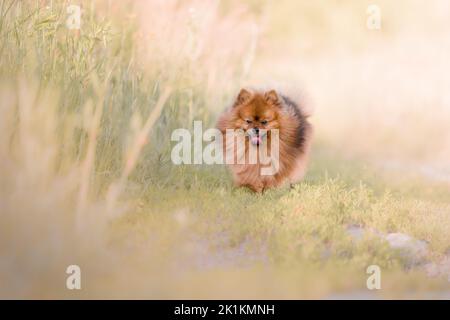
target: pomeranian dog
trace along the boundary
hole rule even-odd
[[[247,187],[254,191],[259,193],[269,188],[278,187],[288,183],[293,184],[303,179],[307,164],[312,136],[312,127],[308,120],[308,116],[301,106],[288,97],[274,90],[267,91],[248,89],[241,89],[233,104],[218,118],[217,127],[224,137],[229,137],[225,134],[231,130],[244,132],[245,140],[241,152],[247,161],[249,153],[263,147],[270,149],[274,143],[273,139],[277,138],[279,157],[277,167],[273,174],[267,174],[263,175],[261,169],[268,166],[267,162],[262,162],[260,156],[254,163],[235,163],[229,164],[235,183],[238,187]],[[232,158],[236,159],[238,151],[233,144],[231,150],[224,138],[224,154],[232,153]],[[271,133],[277,132],[276,136]]]

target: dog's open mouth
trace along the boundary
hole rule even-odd
[[[265,130],[260,130],[256,132],[254,131],[252,131],[248,132],[249,139],[251,144],[258,146],[262,143],[264,139],[267,135],[267,131]]]
[[[250,137],[250,142],[254,145],[259,146],[262,142],[262,137],[259,135],[255,135]]]

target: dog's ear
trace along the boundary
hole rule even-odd
[[[267,91],[264,95],[265,101],[271,104],[276,105],[279,103],[279,99],[278,95],[276,91],[272,89],[273,90]]]
[[[248,90],[244,88],[242,88],[239,93],[236,100],[236,105],[244,104],[250,100],[252,96],[252,93]]]

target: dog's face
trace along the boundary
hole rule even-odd
[[[234,105],[236,117],[234,123],[235,129],[243,129],[249,137],[250,141],[253,145],[259,145],[267,136],[267,132],[272,129],[279,129],[280,125],[279,121],[280,101],[277,94],[273,89],[264,93],[255,93],[245,89],[242,89],[239,94]]]

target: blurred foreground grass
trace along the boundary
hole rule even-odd
[[[419,175],[382,170],[374,164],[374,154],[389,158],[392,154],[416,161],[415,153],[434,152],[440,144],[422,145],[416,123],[444,128],[443,116],[448,114],[448,104],[439,91],[421,91],[424,98],[435,97],[443,112],[404,121],[401,135],[386,124],[381,113],[365,115],[350,93],[355,83],[331,57],[340,57],[311,20],[308,31],[326,42],[314,45],[331,51],[316,58],[317,48],[290,47],[285,44],[277,59],[271,50],[259,50],[281,41],[293,41],[292,32],[278,31],[281,13],[270,9],[275,3],[241,5],[236,2],[157,1],[135,2],[82,1],[83,14],[81,30],[69,30],[66,26],[66,1],[1,1],[0,46],[0,298],[316,298],[331,297],[342,292],[367,292],[365,269],[375,263],[383,269],[381,297],[422,297],[449,289],[445,277],[429,279],[421,269],[413,268],[381,239],[369,236],[356,243],[346,230],[352,224],[385,232],[401,232],[429,242],[428,260],[440,260],[450,247],[450,192],[448,183],[428,180]],[[233,187],[225,168],[218,166],[174,166],[170,159],[170,134],[174,128],[190,127],[194,118],[204,120],[204,126],[213,124],[217,113],[226,106],[242,83],[263,78],[272,66],[271,81],[278,77],[292,83],[307,79],[317,111],[313,119],[317,129],[311,168],[304,182],[291,189],[272,190],[260,196]],[[402,114],[417,83],[412,81],[392,99],[375,100],[384,106],[387,100],[395,114]],[[65,289],[66,267],[71,264],[81,265],[83,290],[75,292]],[[337,6],[299,2],[307,15],[326,17]],[[335,19],[348,19],[357,26],[359,6],[348,5]],[[369,86],[361,86],[357,102],[374,101]],[[402,141],[409,136],[408,145],[379,144],[380,134],[385,140]],[[364,57],[358,70],[348,58],[343,65],[364,75]],[[277,6],[283,13],[294,2],[284,1]],[[373,55],[371,59],[382,64],[386,56]],[[301,61],[288,56],[297,51],[303,55]],[[430,72],[429,77],[439,76],[438,72]],[[267,11],[275,15],[267,20]]]

